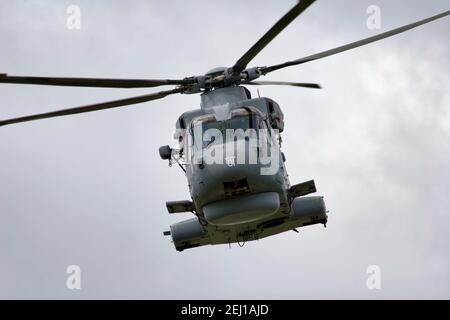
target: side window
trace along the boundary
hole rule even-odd
[[[270,137],[272,135],[272,131],[270,127],[268,125],[266,120],[262,120],[261,118],[260,122],[259,127],[260,130],[264,130],[266,131],[268,136]]]
[[[186,155],[186,159],[190,159],[194,156],[193,143],[192,131],[191,133],[192,128],[188,129],[190,130],[186,130],[186,135],[184,141],[184,148]]]
[[[261,139],[267,141],[268,145],[271,145],[272,143],[272,133],[270,127],[268,126],[266,121],[261,119],[259,122],[259,139]]]

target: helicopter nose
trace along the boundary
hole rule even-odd
[[[219,149],[228,147],[224,145],[209,146],[210,154],[221,154],[221,160],[214,163],[205,161],[202,165],[198,166],[193,177],[198,180],[194,183],[196,203],[201,207],[208,222],[219,225],[245,223],[265,217],[274,213],[279,209],[280,203],[278,194],[282,188],[282,184],[277,175],[265,175],[261,173],[262,166],[259,162],[251,161],[251,143],[247,141],[242,141],[232,145],[235,149],[234,155],[228,155]],[[238,154],[246,149],[245,157]]]

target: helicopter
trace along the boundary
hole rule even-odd
[[[187,179],[191,199],[165,202],[169,214],[191,212],[195,217],[173,224],[163,235],[170,236],[177,251],[208,245],[239,243],[242,247],[245,242],[265,238],[273,235],[311,225],[321,224],[327,226],[328,213],[323,196],[310,196],[317,191],[314,180],[291,185],[285,164],[286,159],[281,149],[281,134],[284,129],[284,115],[278,103],[267,97],[252,97],[246,86],[283,85],[314,89],[321,89],[320,85],[315,83],[276,81],[255,81],[260,77],[287,67],[299,65],[327,57],[393,36],[449,15],[449,11],[360,40],[298,59],[270,66],[248,67],[249,63],[283,30],[313,4],[316,0],[301,0],[279,20],[246,52],[230,67],[216,67],[204,74],[177,79],[127,79],[15,76],[0,73],[0,83],[106,88],[146,88],[172,85],[172,89],[134,97],[9,119],[0,121],[0,126],[121,107],[157,100],[173,94],[200,94],[201,101],[198,109],[184,112],[176,121],[174,137],[178,145],[172,148],[168,144],[159,148],[160,157],[171,165],[176,164],[182,169]]]

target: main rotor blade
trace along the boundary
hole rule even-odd
[[[36,120],[69,115],[89,112],[113,108],[131,105],[159,99],[163,98],[169,95],[182,92],[182,88],[176,88],[176,89],[165,91],[134,97],[90,105],[66,109],[49,112],[45,113],[26,116],[0,121],[0,126],[17,123]]]
[[[299,87],[310,88],[316,89],[320,89],[322,88],[319,84],[313,83],[302,83],[294,82],[276,81],[253,81],[246,83],[242,83],[245,85],[283,85]]]
[[[261,68],[261,72],[264,74],[283,68],[290,66],[302,64],[307,62],[312,61],[336,54],[362,46],[382,39],[387,38],[392,36],[406,31],[430,22],[444,17],[450,14],[450,11],[447,11],[440,14],[394,29],[371,37],[338,47],[315,54],[299,59],[275,65],[268,67]]]
[[[122,88],[154,87],[165,85],[181,85],[191,83],[189,80],[175,80],[163,79],[159,80],[149,79],[118,79],[96,78],[84,78],[62,77],[45,77],[23,76],[9,76],[6,74],[0,74],[0,83],[26,84],[37,85],[63,86],[86,87]]]
[[[250,61],[265,47],[283,30],[296,18],[316,0],[302,0],[296,5],[287,13],[252,46],[235,64],[232,68],[234,73],[239,73],[244,70]]]

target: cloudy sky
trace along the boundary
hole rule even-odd
[[[168,216],[164,201],[189,198],[185,179],[180,170],[159,159],[158,146],[170,143],[176,118],[183,112],[199,105],[198,95],[181,95],[127,108],[7,126],[0,129],[0,298],[110,298],[191,299],[265,298],[269,299],[344,298],[450,298],[450,86],[450,44],[448,40],[450,21],[448,17],[387,40],[304,65],[275,72],[266,79],[322,83],[324,90],[271,87],[261,87],[260,94],[277,100],[285,114],[284,150],[292,184],[314,178],[320,195],[324,195],[330,213],[328,227],[314,226],[249,243],[245,247],[209,246],[177,253],[169,239],[161,234],[168,226],[191,215]],[[138,78],[175,78],[200,74],[216,66],[230,66],[296,1],[191,1],[172,1],[0,0],[0,73],[23,75]],[[323,0],[316,3],[255,58],[253,65],[269,65],[297,58],[350,42],[448,10],[450,1]],[[147,93],[152,89],[104,89],[25,86],[1,84],[0,119]],[[66,267],[75,264],[82,270],[82,290],[66,289]],[[73,3],[81,8],[81,30],[66,29],[67,7]],[[368,30],[366,8],[374,3],[381,8],[381,30]],[[367,290],[367,266],[380,266],[382,290]]]

